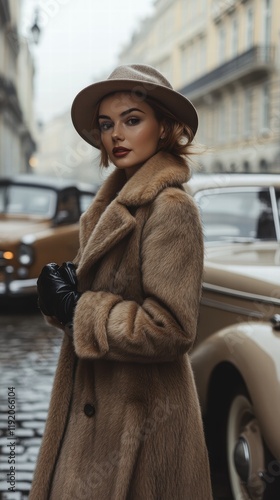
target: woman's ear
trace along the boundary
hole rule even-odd
[[[163,124],[162,125],[160,131],[160,140],[163,140],[165,137],[165,128]]]
[[[166,136],[168,129],[168,122],[163,118],[160,122],[160,140],[162,140],[166,138]]]

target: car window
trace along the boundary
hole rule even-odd
[[[0,212],[3,213],[18,214],[37,215],[49,217],[53,214],[54,210],[56,196],[55,192],[50,189],[33,186],[12,185],[8,186],[0,186]]]
[[[57,215],[57,220],[62,223],[62,222],[67,223],[74,222],[78,222],[80,214],[77,194],[76,190],[68,189],[61,192],[58,196]]]
[[[251,239],[276,239],[276,235],[271,203],[270,194],[268,189],[239,190],[224,190],[212,193],[208,190],[198,196],[198,203],[200,208],[205,238],[206,241],[211,241]]]
[[[3,213],[5,211],[6,197],[6,187],[2,186],[0,186],[0,213]]]
[[[278,213],[279,221],[280,223],[280,189],[276,189],[275,191],[277,204],[278,209]]]
[[[93,199],[93,195],[91,194],[85,193],[81,193],[80,196],[80,208],[82,213],[86,210],[92,201]]]

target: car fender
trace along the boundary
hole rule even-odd
[[[264,438],[269,448],[276,458],[280,459],[280,435],[279,431],[280,411],[280,332],[273,329],[270,323],[256,322],[246,322],[229,326],[212,335],[195,347],[191,355],[191,360],[202,410],[205,414],[207,406],[207,395],[212,373],[216,367],[225,362],[235,367],[243,379],[250,395],[256,416],[261,427]]]

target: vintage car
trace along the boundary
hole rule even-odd
[[[194,197],[200,209],[205,237],[205,270],[197,339],[191,358],[204,419],[212,473],[215,498],[265,500],[280,500],[280,247],[280,175],[222,174],[218,175],[195,175],[185,187]]]
[[[79,217],[87,207],[95,195],[97,187],[79,184],[70,181],[40,177],[33,175],[26,175],[13,178],[0,178],[0,298],[16,296],[18,297],[36,294],[36,284],[37,278],[43,266],[50,261],[60,263],[74,258],[78,248]]]

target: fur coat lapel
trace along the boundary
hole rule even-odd
[[[108,251],[134,229],[136,222],[130,207],[137,207],[152,202],[161,190],[169,186],[178,186],[187,181],[190,175],[189,169],[184,160],[164,153],[159,152],[147,161],[130,179],[126,181],[125,172],[116,168],[102,186],[91,205],[81,218],[80,245],[80,259],[77,273],[80,278],[86,275],[89,269]]]

